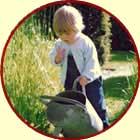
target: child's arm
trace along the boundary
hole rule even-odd
[[[100,68],[100,67],[99,63],[96,49],[93,43],[90,42],[90,44],[88,44],[85,50],[84,56],[85,60],[85,67],[83,73],[81,75],[86,77],[88,80],[88,81],[92,81],[95,77],[95,80],[97,76],[98,78],[101,73]]]

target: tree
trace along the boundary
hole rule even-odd
[[[112,44],[111,35],[112,37],[111,28],[112,25],[110,21],[110,16],[104,12],[102,12],[101,15],[101,19],[99,35],[96,39],[99,45],[98,51],[100,63],[103,64],[109,61],[109,60],[111,56],[110,53],[111,55],[111,42]]]

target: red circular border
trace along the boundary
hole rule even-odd
[[[33,127],[27,122],[22,117],[15,109],[12,104],[7,94],[7,92],[4,84],[3,73],[3,67],[4,59],[7,47],[10,41],[10,40],[17,29],[25,20],[35,13],[41,10],[50,6],[52,6],[58,4],[64,4],[69,2],[70,3],[79,3],[85,5],[89,5],[87,6],[93,7],[105,12],[111,16],[112,16],[113,19],[117,21],[120,25],[127,33],[129,37],[133,43],[133,44],[135,51],[137,59],[138,65],[138,78],[135,91],[133,96],[127,108],[116,121],[112,124],[111,125],[108,129],[110,128],[116,124],[125,114],[128,111],[134,100],[138,89],[140,78],[140,64],[139,55],[137,49],[137,48],[134,41],[132,37],[126,28],[120,21],[119,19],[118,19],[109,12],[104,9],[103,8],[91,3],[82,1],[72,0],[66,0],[62,1],[58,1],[50,3],[49,3],[38,8],[34,10],[27,15],[21,20],[20,21],[12,31],[9,36],[4,47],[1,60],[1,81],[3,90],[6,98],[10,106],[15,113],[19,118],[22,121],[29,127],[36,131],[37,132],[43,135],[47,136],[51,138],[57,139],[68,140],[76,140],[89,138],[97,135],[101,133],[102,133],[107,130],[107,129],[104,130],[93,135],[87,136],[88,137],[72,138],[62,138],[53,136],[40,131],[41,130],[36,129]]]

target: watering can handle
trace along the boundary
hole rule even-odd
[[[74,80],[72,88],[73,91],[77,91],[77,85],[79,81],[80,77],[78,77]],[[85,86],[82,86],[82,92],[86,97],[86,90]]]
[[[73,91],[77,91],[77,85],[79,81],[80,77],[78,77],[74,80],[72,88]]]

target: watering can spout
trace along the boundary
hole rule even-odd
[[[40,101],[44,104],[46,105],[51,102],[51,99],[47,98],[46,98],[45,94],[44,96],[40,96]]]

